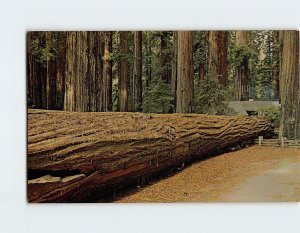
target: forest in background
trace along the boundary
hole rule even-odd
[[[78,32],[27,32],[27,103],[29,108],[36,108],[73,111],[95,111],[99,112],[114,111],[122,111],[161,113],[199,113],[223,115],[234,114],[227,106],[227,101],[270,100],[280,100],[282,105],[280,122],[281,134],[290,138],[300,137],[299,108],[299,33],[295,31],[267,31],[138,31],[102,32],[87,31]]]

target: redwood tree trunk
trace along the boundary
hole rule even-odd
[[[218,67],[218,72],[219,80],[220,84],[224,87],[227,87],[228,81],[227,75],[228,69],[227,60],[228,34],[226,31],[222,31],[218,32],[218,61],[219,59]]]
[[[160,38],[161,42],[161,75],[161,79],[164,83],[168,83],[169,81],[168,69],[167,64],[168,60],[167,47],[168,43],[167,42],[167,32],[161,32]]]
[[[177,95],[176,97],[177,83],[177,69],[178,51],[178,33],[179,32],[175,31],[173,33],[173,51],[172,68],[171,85],[171,91],[173,98],[174,96],[173,104],[174,108],[173,112],[176,112],[176,103]]]
[[[299,101],[300,97],[299,74],[299,31],[283,31],[282,43],[280,75],[280,84],[281,106],[281,116],[279,132],[279,137],[286,137],[290,139],[300,138],[300,110]]]
[[[56,62],[56,67],[57,71],[56,76],[56,109],[61,110],[63,109],[64,105],[65,82],[66,60],[66,33],[64,32],[57,32],[57,41],[58,39]]]
[[[247,101],[249,98],[249,69],[248,60],[247,56],[244,55],[242,58],[242,62],[236,67],[235,76],[235,97],[237,101]],[[247,31],[236,31],[236,46],[244,49],[247,45]]]
[[[56,101],[56,73],[57,75],[56,67],[56,63],[54,59],[53,57],[52,59],[51,53],[54,47],[53,42],[53,41],[58,38],[55,37],[55,33],[47,30],[46,35],[46,45],[48,49],[47,51],[46,60],[46,105],[46,109],[55,109]]]
[[[147,33],[147,39],[146,52],[147,56],[146,61],[146,87],[150,87],[152,76],[152,57],[151,59],[152,53],[150,33],[149,31],[145,32]]]
[[[101,32],[68,32],[67,35],[66,58],[66,82],[65,97],[64,110],[69,111],[76,111],[80,112],[87,111],[101,111],[101,107],[102,103],[101,99],[102,85],[102,59]]]
[[[178,48],[177,71],[177,93],[176,108],[176,112],[181,113],[192,113],[192,106],[194,91],[193,63],[193,35],[191,31],[178,31]]]
[[[62,202],[91,201],[94,192],[98,197],[119,187],[131,181],[136,181],[138,177],[150,175],[175,166],[180,166],[184,163],[218,151],[230,146],[255,138],[259,135],[265,136],[272,131],[271,123],[263,118],[240,116],[216,116],[189,114],[154,114],[130,113],[92,113],[66,112],[39,110],[28,110],[28,175],[31,179],[28,183],[28,202]]]
[[[124,31],[120,33],[120,51],[121,55],[120,66],[119,87],[119,107],[121,112],[124,112],[128,110],[128,64],[127,60],[128,50],[128,32]]]
[[[134,32],[134,65],[133,84],[133,111],[142,111],[142,33],[141,31],[138,31]]]
[[[105,46],[103,60],[103,93],[102,98],[103,104],[102,102],[103,109],[101,110],[105,112],[110,111],[112,111],[112,32],[107,31],[109,32],[105,32]]]
[[[279,99],[279,77],[280,61],[280,57],[279,59],[273,58],[279,56],[280,56],[280,52],[274,46],[274,44],[278,44],[280,43],[279,38],[279,31],[274,31],[272,34],[273,40],[268,43],[272,43],[272,64],[273,70],[271,71],[272,75],[272,81],[271,85],[272,89],[272,93],[271,97],[273,101]]]

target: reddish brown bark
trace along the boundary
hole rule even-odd
[[[193,36],[191,31],[178,31],[178,49],[177,72],[177,91],[176,108],[176,112],[181,113],[192,113],[192,105],[194,92],[193,61]]]
[[[66,86],[65,93],[64,110],[69,111],[101,111],[102,107],[102,99],[101,101],[103,84],[102,71],[102,32],[68,32],[67,35],[66,58]]]
[[[135,32],[134,33],[134,65],[133,84],[133,111],[141,111],[142,109],[142,33],[141,31],[137,31]]]
[[[241,63],[236,67],[235,74],[235,99],[238,101],[247,101],[249,98],[249,67],[248,60],[247,56],[243,55]],[[236,38],[235,43],[236,41],[236,46],[241,48],[244,49],[247,47],[247,31],[236,31]]]
[[[112,193],[114,189],[140,177],[150,175],[171,167],[180,165],[185,162],[207,155],[232,145],[239,144],[247,140],[255,138],[259,135],[266,135],[272,131],[271,123],[265,119],[245,116],[221,116],[170,114],[114,113],[89,113],[34,110],[28,110],[28,160],[29,178],[39,178],[39,180],[30,180],[28,187],[28,202],[64,202],[91,201],[91,195],[95,190],[98,198],[108,192]],[[49,174],[57,178],[53,178],[40,177]]]
[[[120,51],[121,55],[120,66],[119,87],[119,109],[122,113],[128,110],[128,64],[127,60],[128,52],[128,32],[124,31],[120,33]]]
[[[161,59],[161,80],[166,83],[168,83],[170,81],[169,78],[169,71],[167,65],[168,60],[167,47],[168,44],[167,39],[167,32],[161,32],[160,36],[161,44],[161,55],[160,53]]]
[[[282,38],[282,43],[280,75],[280,84],[281,106],[281,113],[279,133],[279,137],[286,137],[290,139],[300,138],[300,91],[299,68],[299,31],[283,31]]]
[[[209,34],[209,42],[208,71],[211,75],[218,78],[219,82],[223,87],[227,87],[227,32],[223,31],[210,31]],[[201,69],[201,71],[199,67],[199,74],[203,75],[204,69],[203,71],[204,65],[202,65]]]
[[[103,104],[102,102],[103,109],[101,110],[105,112],[109,111],[112,111],[112,32],[105,32],[105,46],[103,60],[103,93],[102,98]]]

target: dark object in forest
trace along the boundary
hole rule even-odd
[[[106,193],[113,192],[117,188],[139,177],[155,174],[168,168],[182,165],[185,161],[194,160],[236,144],[255,138],[259,135],[268,136],[273,130],[272,124],[264,118],[241,116],[220,116],[189,114],[152,114],[116,112],[112,113],[47,111],[30,109],[28,113],[28,175],[32,180],[28,181],[28,202],[69,202],[90,201],[92,196],[100,197]]]

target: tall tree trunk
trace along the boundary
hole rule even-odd
[[[200,38],[200,52],[201,52],[207,56],[204,57],[201,56],[200,59],[198,70],[199,71],[198,76],[198,85],[201,89],[204,82],[205,77],[207,72],[208,60],[208,55],[206,50],[207,42],[209,38],[209,32],[200,32],[201,37]],[[207,57],[207,60],[206,58]]]
[[[249,69],[248,60],[247,56],[243,55],[241,64],[240,64],[236,67],[235,76],[235,97],[237,101],[245,101],[249,99]],[[247,31],[236,31],[236,38],[235,42],[237,47],[246,48],[247,44]]]
[[[57,69],[56,78],[56,109],[61,110],[63,109],[64,105],[65,82],[65,78],[66,60],[66,32],[57,32],[57,44],[58,42],[57,49],[56,68]]]
[[[177,83],[177,69],[178,51],[178,33],[179,32],[175,31],[173,33],[173,51],[172,68],[171,85],[171,93],[174,99],[173,101],[173,105],[174,107],[173,112],[176,112],[176,103],[177,95],[176,97]]]
[[[151,44],[150,32],[149,31],[145,32],[147,33],[147,39],[146,52],[147,56],[146,63],[146,87],[150,87],[152,75],[152,58],[151,60],[152,53],[151,55],[152,51]]]
[[[168,72],[167,61],[168,63],[167,46],[167,32],[161,32],[160,36],[161,44],[161,63],[161,79],[164,83],[168,83],[169,81]]]
[[[208,60],[208,73],[214,77],[218,79],[220,74],[218,68],[219,67],[219,63],[218,48],[219,44],[218,43],[218,32],[216,31],[211,31],[210,30],[209,35]]]
[[[272,89],[272,94],[271,98],[273,101],[279,99],[279,78],[280,58],[278,59],[276,59],[279,54],[278,50],[275,47],[274,49],[274,44],[278,44],[279,42],[279,33],[278,31],[274,31],[271,36],[273,37],[272,44],[272,66],[273,68],[271,72],[272,72],[272,81],[271,85]],[[275,60],[274,58],[275,56]]]
[[[176,108],[176,112],[181,113],[192,113],[192,106],[194,91],[193,63],[193,35],[191,31],[178,31],[178,49],[177,72],[177,93]]]
[[[281,106],[281,116],[279,132],[279,137],[286,137],[290,139],[300,138],[300,108],[299,104],[300,100],[299,67],[299,31],[284,31],[282,39],[282,53],[280,72],[280,84]]]
[[[283,85],[281,82],[282,81],[280,77],[280,73],[282,65],[282,59],[283,43],[283,30],[280,30],[278,34],[279,40],[279,101],[281,104],[281,90],[280,90]]]
[[[56,73],[57,75],[56,67],[56,63],[51,53],[54,48],[54,44],[53,42],[57,39],[54,32],[48,31],[46,33],[46,48],[47,46],[46,62],[46,109],[55,109],[56,103]]]
[[[69,111],[76,111],[80,112],[87,111],[101,111],[101,107],[102,103],[101,99],[102,79],[102,43],[101,32],[68,32],[67,36],[66,57],[66,82],[65,97],[64,110]]]
[[[141,111],[142,109],[142,32],[140,31],[135,31],[134,34],[134,65],[133,84],[133,111]]]
[[[88,105],[86,111],[102,111],[103,109],[102,99],[103,95],[103,65],[102,61],[103,53],[102,32],[96,32],[89,31],[87,34],[88,55],[87,60],[88,61],[87,66],[87,76],[86,78],[87,90],[82,90],[88,95],[87,97]]]
[[[102,98],[103,104],[102,103],[103,109],[101,110],[105,112],[110,111],[112,111],[112,32],[107,31],[106,33],[105,31],[105,46],[103,60],[103,94]]]
[[[66,78],[65,97],[64,110],[69,111],[86,111],[87,109],[88,101],[85,99],[89,96],[85,93],[87,89],[86,87],[87,65],[88,61],[87,50],[88,49],[87,42],[87,32],[67,32],[66,57]]]
[[[224,87],[227,87],[228,81],[227,75],[228,69],[227,60],[227,56],[228,38],[228,32],[224,31],[220,31],[219,33],[218,31],[218,58],[219,62],[218,67],[218,72],[219,80],[220,84]]]
[[[121,56],[120,67],[119,86],[119,103],[120,111],[123,112],[127,111],[128,109],[128,64],[127,60],[128,50],[128,32],[124,31],[120,32],[120,50]]]

